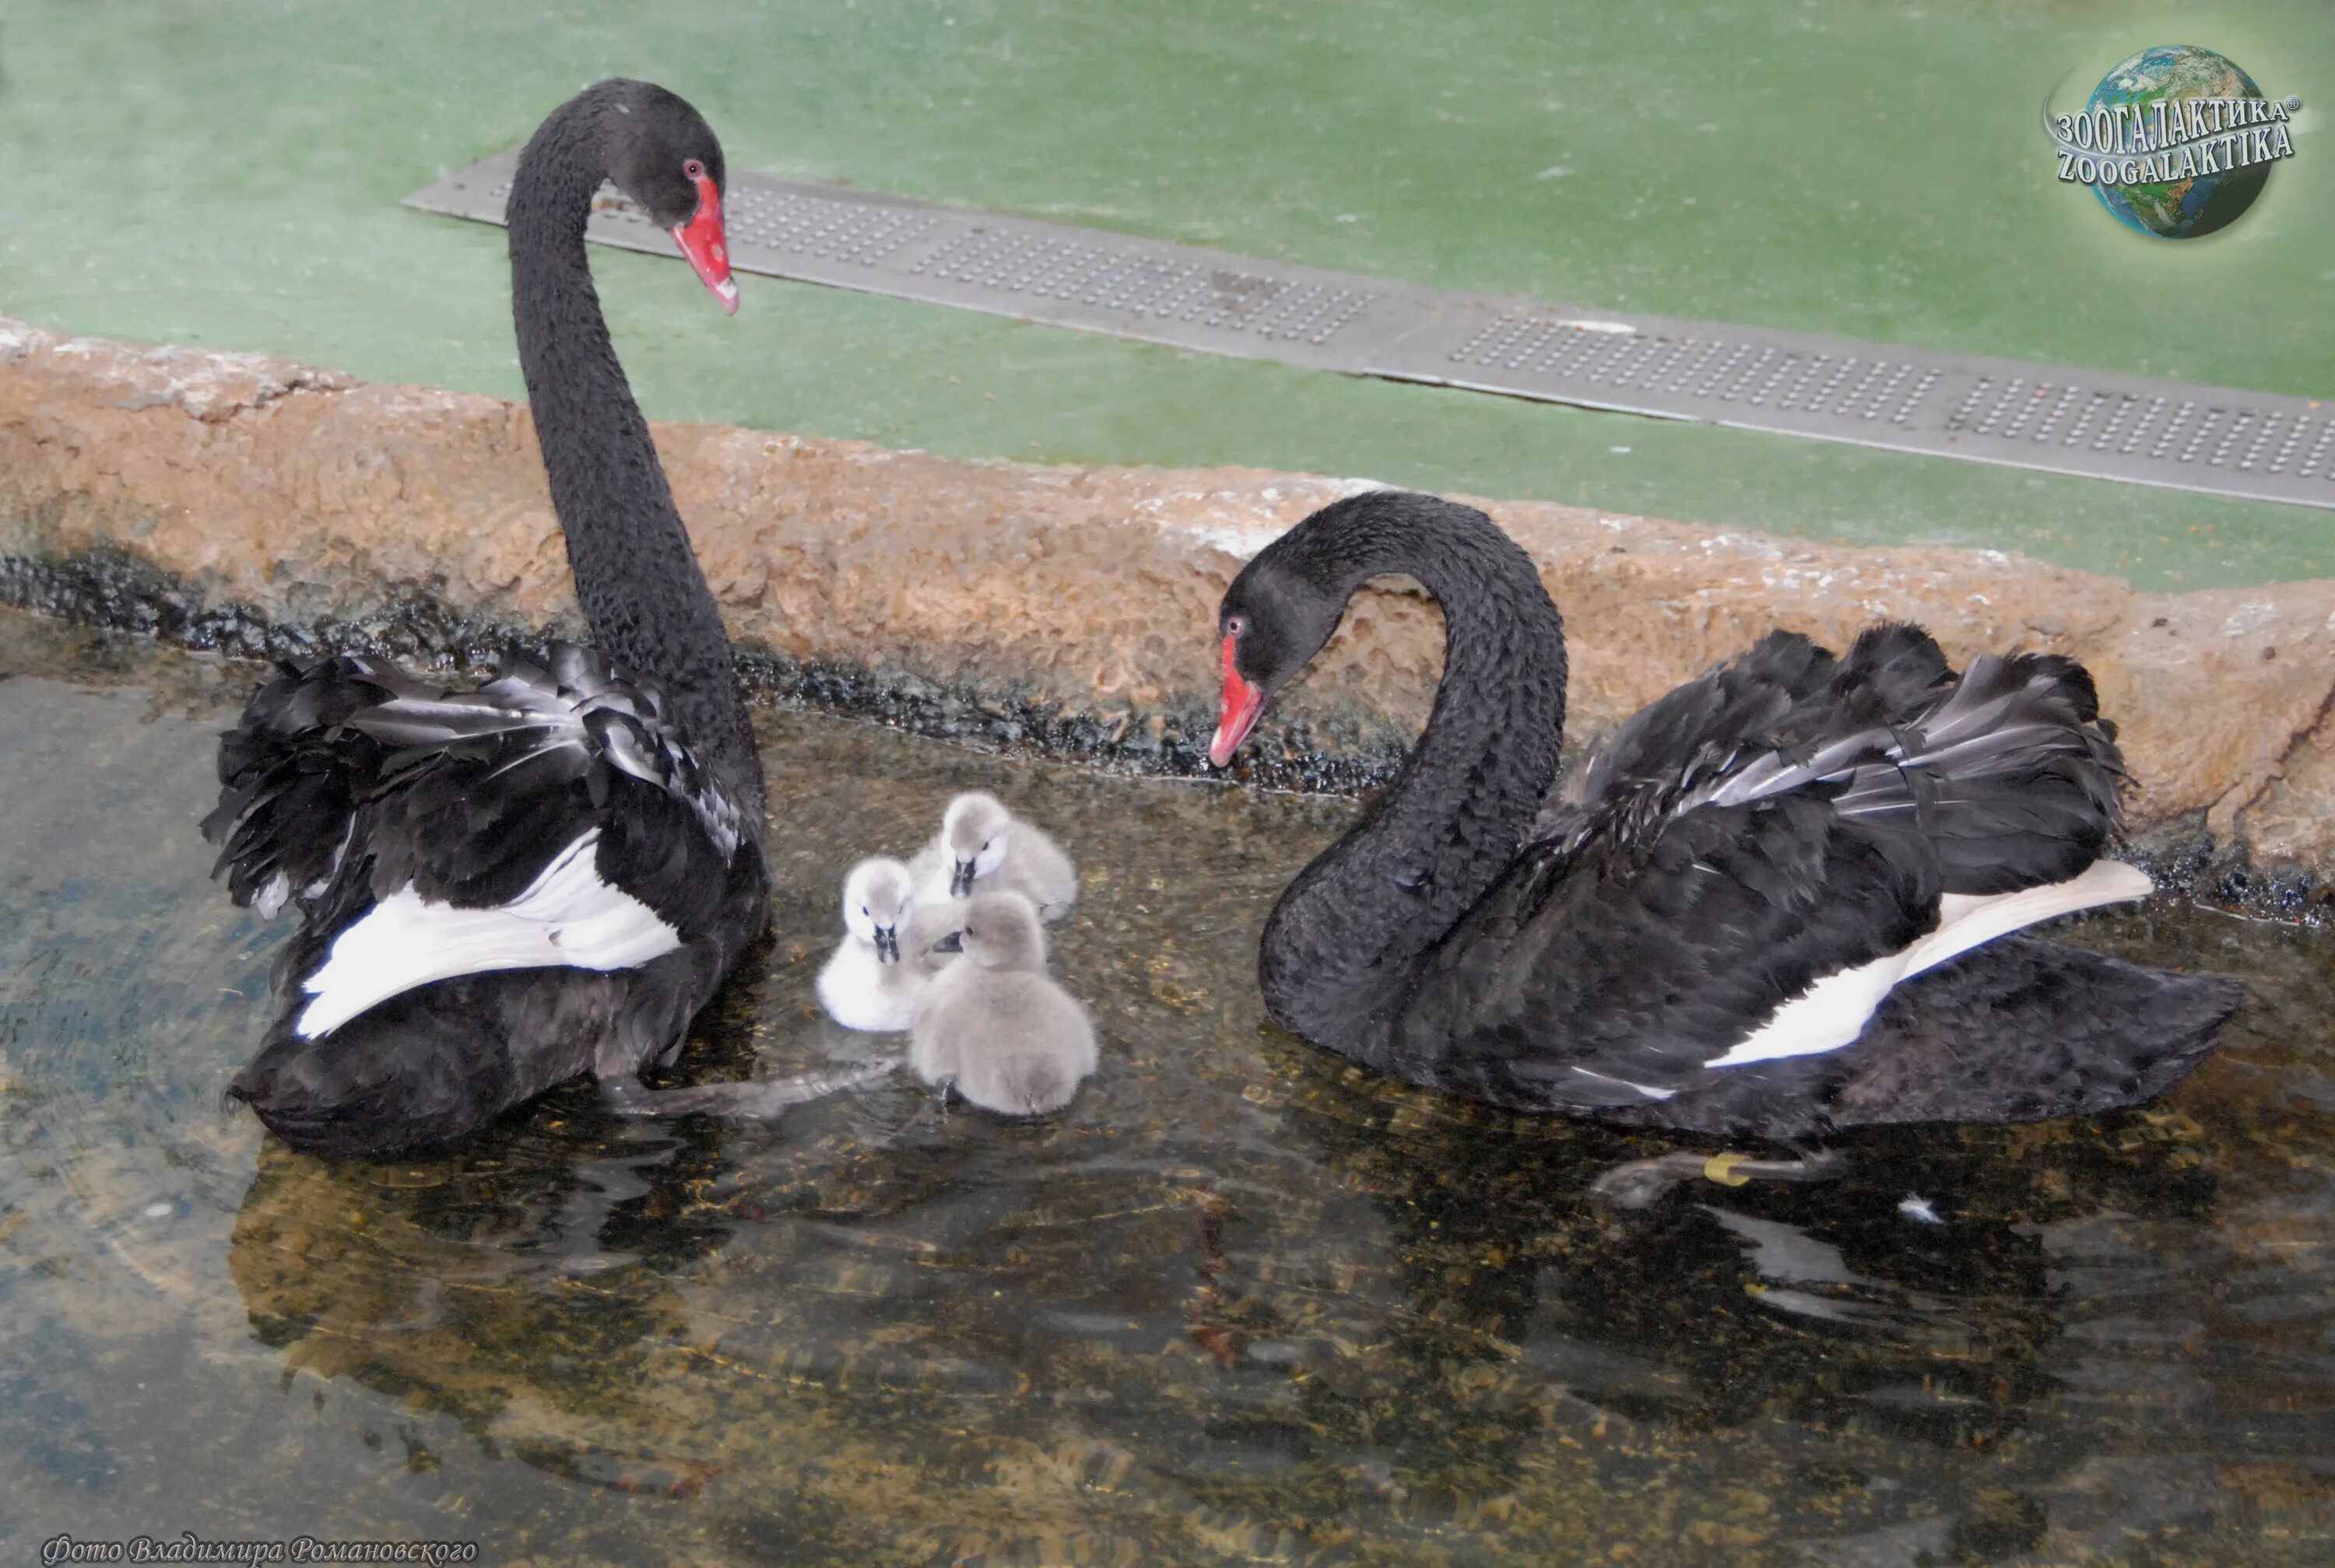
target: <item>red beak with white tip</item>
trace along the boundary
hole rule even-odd
[[[1226,634],[1222,645],[1223,686],[1219,723],[1207,754],[1212,767],[1225,768],[1253,728],[1261,712],[1265,692],[1239,675],[1235,661],[1236,634]]]
[[[698,208],[689,222],[674,227],[671,231],[698,276],[721,301],[726,314],[736,314],[741,295],[730,270],[720,193],[710,175],[701,174],[694,179],[700,195]]]

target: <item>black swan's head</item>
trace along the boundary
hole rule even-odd
[[[1208,753],[1212,766],[1225,767],[1250,731],[1272,695],[1309,663],[1336,631],[1350,598],[1370,576],[1403,569],[1400,557],[1406,546],[1434,529],[1441,511],[1471,511],[1428,495],[1377,489],[1342,499],[1316,510],[1265,547],[1240,571],[1223,598],[1219,614],[1223,678],[1220,722]]]
[[[1559,621],[1530,557],[1482,510],[1431,495],[1381,488],[1351,496],[1317,509],[1260,552],[1234,579],[1219,608],[1224,685],[1219,726],[1208,752],[1212,766],[1225,767],[1255,724],[1267,701],[1316,655],[1333,634],[1352,595],[1373,576],[1403,575],[1414,577],[1442,605],[1448,626],[1455,612],[1497,610],[1511,624],[1546,634],[1541,657],[1562,692],[1564,663]]]
[[[723,152],[712,129],[693,107],[679,96],[653,83],[616,78],[588,90],[585,95],[596,107],[608,179],[657,225],[670,231],[701,279],[732,314],[738,308],[739,294],[730,270],[722,202],[726,185]]]

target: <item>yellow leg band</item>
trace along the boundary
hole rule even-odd
[[[1747,1184],[1750,1177],[1737,1173],[1735,1167],[1749,1157],[1739,1151],[1725,1151],[1709,1157],[1703,1166],[1703,1176],[1712,1182],[1729,1186],[1739,1186]]]

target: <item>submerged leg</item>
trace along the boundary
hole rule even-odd
[[[1707,1156],[1681,1150],[1652,1158],[1623,1163],[1605,1171],[1590,1186],[1592,1195],[1623,1208],[1641,1209],[1651,1206],[1681,1181],[1700,1176],[1729,1186],[1741,1186],[1752,1180],[1817,1182],[1836,1179],[1847,1172],[1849,1161],[1836,1151],[1818,1150],[1795,1159],[1755,1158],[1732,1150]]]
[[[680,1145],[673,1135],[644,1128],[626,1128],[621,1137],[633,1152],[576,1162],[571,1168],[578,1185],[562,1198],[554,1223],[553,1253],[570,1273],[596,1273],[633,1261],[637,1254],[606,1250],[600,1234],[615,1208],[650,1195],[649,1171],[670,1164]]]
[[[611,1108],[625,1116],[656,1118],[704,1114],[741,1119],[773,1119],[787,1108],[888,1077],[900,1064],[897,1059],[883,1058],[835,1069],[811,1071],[782,1079],[709,1084],[668,1089],[649,1089],[629,1075],[611,1075],[598,1080],[603,1098]]]

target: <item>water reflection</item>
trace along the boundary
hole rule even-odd
[[[2254,995],[2219,1058],[2162,1107],[2090,1123],[1864,1135],[1843,1182],[1803,1188],[1693,1183],[1643,1214],[1592,1202],[1590,1181],[1658,1139],[1481,1110],[1370,1077],[1273,1030],[1251,984],[1255,934],[1278,884],[1338,828],[1346,807],[1020,768],[856,727],[780,715],[767,728],[781,864],[773,935],[708,1016],[668,1085],[786,1076],[864,1043],[820,1017],[811,981],[835,939],[834,889],[856,851],[959,788],[988,788],[1061,836],[1086,876],[1056,970],[1096,1019],[1104,1065],[1065,1113],[1021,1122],[964,1110],[902,1076],[756,1124],[625,1122],[574,1085],[444,1157],[333,1165],[286,1151],[216,1104],[265,1011],[256,990],[276,936],[209,889],[193,832],[214,728],[243,674],[0,618],[0,659],[74,676],[0,682],[10,800],[0,878],[0,1491],[20,1534],[89,1533],[126,1508],[150,1529],[313,1526],[491,1539],[558,1560],[1138,1562],[1772,1563],[1906,1568],[1925,1561],[2311,1562],[2335,1537],[2335,1309],[2330,953],[2324,938],[2173,910],[2091,923],[2081,934],[2151,962],[2243,972]]]
[[[877,1488],[896,1524],[969,1551],[954,1506],[971,1486],[1003,1510],[979,1542],[1022,1538],[1073,1501],[1154,1542],[1174,1538],[1174,1515],[1205,1501],[1220,1527],[1253,1542],[1297,1540],[1326,1515],[1413,1542],[1493,1524],[1524,1545],[1565,1501],[1580,1531],[1626,1495],[1721,1544],[1770,1539],[1782,1504],[1818,1496],[1882,1519],[1939,1499],[1939,1465],[2000,1480],[2002,1456],[2060,1386],[2049,1363],[2066,1353],[2053,1263],[2081,1235],[2099,1265],[2163,1271],[2134,1240],[2148,1223],[2197,1219],[2213,1196],[2190,1123],[2076,1133],[2032,1149],[2072,1196],[2037,1203],[2027,1181],[1990,1188],[1987,1171],[2030,1167],[2011,1149],[1971,1147],[1953,1158],[1862,1150],[1874,1178],[1812,1198],[1750,1189],[1620,1216],[1579,1196],[1616,1147],[1526,1129],[1496,1138],[1469,1114],[1322,1084],[1290,1126],[1313,1145],[1309,1183],[1274,1187],[1221,1168],[1142,1169],[1022,1125],[942,1116],[919,1094],[882,1095],[791,1139],[747,1148],[704,1127],[649,1132],[601,1119],[588,1093],[459,1160],[424,1167],[336,1166],[269,1147],[237,1224],[229,1266],[258,1333],[295,1367],[454,1413],[483,1449],[597,1487],[686,1496],[716,1479],[728,1505],[757,1506],[767,1479],[730,1473],[741,1454],[783,1452]],[[2039,1450],[2016,1487],[1957,1500],[1983,1519],[2040,1517],[2066,1457]],[[1878,1198],[1910,1176],[1958,1197],[1945,1225],[1915,1227]],[[2075,1193],[2122,1192],[2146,1205],[2105,1225]],[[1959,1515],[1904,1536],[1923,1551],[1952,1536]]]

